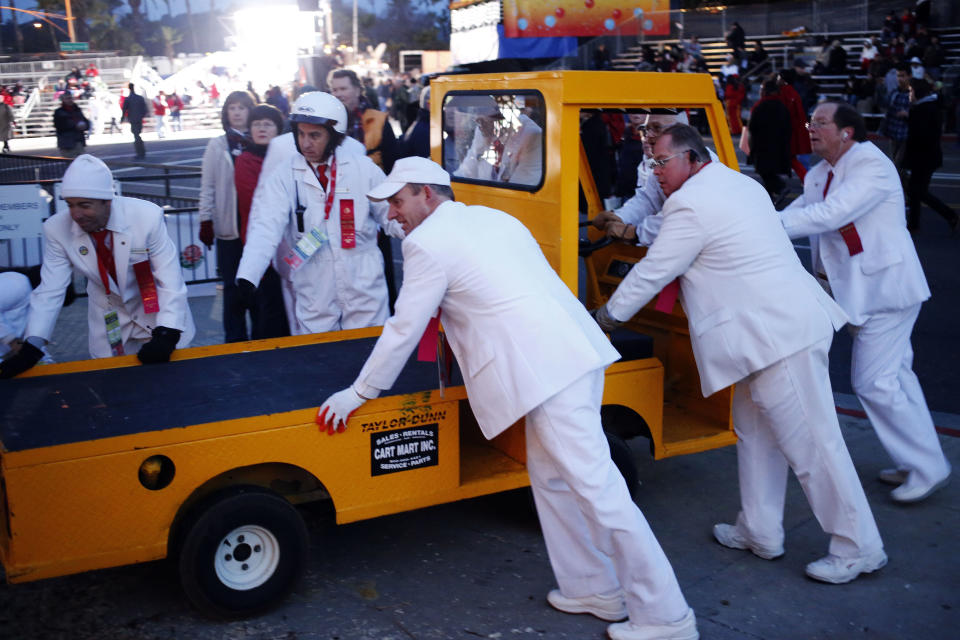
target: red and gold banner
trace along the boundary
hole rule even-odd
[[[670,0],[503,0],[503,18],[505,37],[533,37],[627,35],[670,35]]]

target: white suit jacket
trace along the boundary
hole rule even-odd
[[[662,222],[662,217],[657,215],[661,210],[666,199],[649,160],[645,159],[641,161],[637,168],[637,182],[634,195],[613,212],[626,224],[631,224],[635,226],[638,246],[649,246],[659,233]],[[718,161],[718,157],[713,151],[708,149],[711,161]]]
[[[42,282],[31,294],[29,318],[25,335],[49,340],[64,299],[65,292],[75,270],[87,278],[89,350],[92,357],[110,357],[112,353],[106,335],[104,314],[111,309],[117,309],[123,342],[150,339],[153,328],[162,326],[182,331],[177,348],[188,346],[194,336],[195,328],[187,299],[187,290],[175,246],[166,229],[162,209],[153,203],[128,197],[114,197],[106,229],[113,232],[113,251],[118,282],[111,282],[109,300],[101,279],[94,240],[73,221],[68,211],[60,211],[45,221],[43,227],[45,241],[41,274]],[[159,312],[145,314],[133,264],[149,259],[157,290]]]
[[[499,210],[448,201],[442,204],[403,240],[404,281],[396,303],[395,315],[390,318],[354,385],[362,395],[370,387],[383,390],[393,385],[438,307],[442,310],[441,321],[463,375],[471,406],[485,437],[492,438],[539,405],[588,372],[606,366],[620,357],[596,324],[550,266],[531,234],[518,220]]]
[[[822,160],[806,174],[803,194],[781,213],[782,223],[790,238],[810,235],[814,272],[822,267],[834,297],[848,315],[853,325],[862,325],[872,313],[906,308],[922,302],[931,296],[918,256],[905,224],[903,192],[895,165],[871,142],[861,142],[853,145],[838,161],[834,168]],[[852,257],[838,229],[851,222],[855,225],[864,251]],[[830,169],[835,173],[825,200],[823,192]]]
[[[0,272],[0,358],[9,352],[9,343],[16,339],[23,338],[29,310],[29,302],[32,289],[28,277],[20,272]]]
[[[714,161],[695,174],[664,202],[662,229],[643,260],[634,266],[606,305],[615,319],[627,320],[673,279],[680,277],[681,301],[689,323],[692,347],[700,375],[703,395],[707,396],[825,338],[847,321],[843,312],[803,268],[779,221],[768,194],[759,183]]]

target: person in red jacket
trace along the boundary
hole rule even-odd
[[[250,138],[234,164],[234,179],[236,190],[240,240],[245,243],[252,202],[269,142],[283,130],[283,115],[276,107],[261,103],[249,111],[248,122]],[[257,289],[255,303],[250,310],[252,339],[259,339],[286,336],[290,334],[281,287],[280,277],[272,267],[268,267]]]
[[[791,127],[791,167],[802,181],[807,170],[803,163],[799,160],[798,156],[811,154],[811,146],[809,135],[806,129],[807,115],[804,109],[801,97],[791,84],[797,75],[793,69],[784,69],[779,72],[777,80],[780,88],[779,98],[785,105],[790,113]]]
[[[724,90],[724,99],[730,127],[730,131],[732,135],[741,135],[743,128],[741,114],[742,104],[746,97],[746,89],[744,85],[736,74],[731,74],[726,77],[726,82]]]
[[[152,103],[153,111],[155,119],[155,128],[159,139],[165,137],[164,123],[167,107],[166,97],[163,91],[159,91],[157,95],[153,98]]]
[[[181,112],[184,106],[183,101],[175,91],[166,97],[166,102],[171,119],[171,129],[174,131],[182,131],[181,116]]]

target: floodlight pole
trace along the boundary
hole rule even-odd
[[[358,0],[353,0],[353,10],[352,21],[353,33],[352,42],[354,54],[354,63],[359,62],[358,41]]]
[[[74,20],[72,15],[72,11],[71,0],[65,0],[65,9],[68,31],[70,42],[76,42],[76,38],[74,24]]]

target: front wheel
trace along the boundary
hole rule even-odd
[[[306,525],[297,510],[285,499],[274,493],[258,487],[244,486],[232,488],[211,497],[188,525],[180,552],[179,567],[181,582],[188,599],[203,613],[217,617],[233,618],[254,614],[275,604],[290,592],[300,578],[307,559],[309,543]]]

